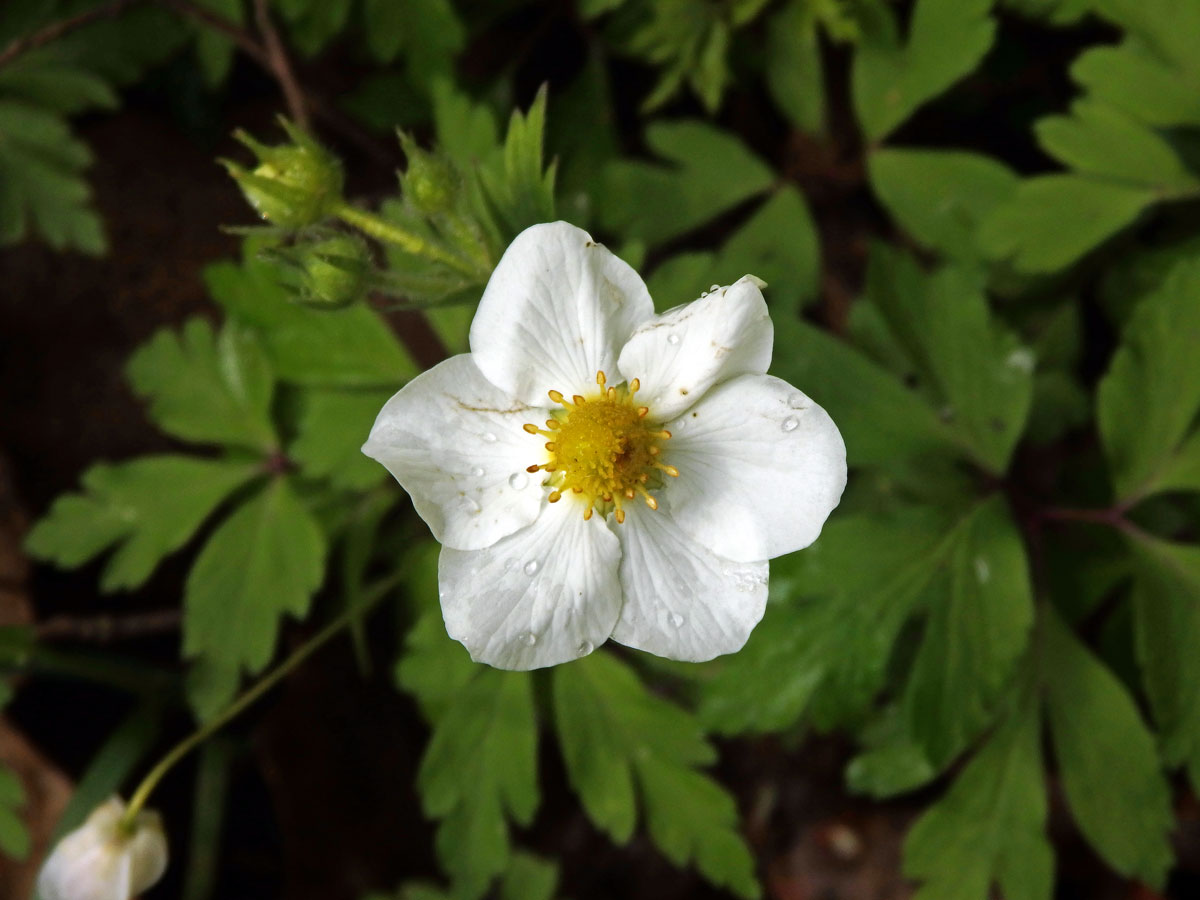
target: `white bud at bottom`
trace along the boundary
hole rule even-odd
[[[119,797],[113,796],[93,811],[83,825],[66,835],[57,845],[43,866],[37,881],[37,889],[41,900],[130,900],[156,883],[166,869],[168,855],[167,844],[159,815],[151,811],[139,811],[131,830],[122,829],[120,822],[127,806]]]

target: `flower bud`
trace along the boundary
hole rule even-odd
[[[302,265],[301,295],[304,302],[318,306],[339,308],[357,302],[364,294],[370,267],[369,251],[362,240],[351,234],[338,234],[305,247]]]
[[[139,811],[131,828],[124,827],[121,821],[127,807],[119,797],[113,796],[93,811],[83,825],[66,835],[57,845],[43,866],[37,880],[37,890],[41,900],[129,900],[145,891],[160,879],[167,865],[168,849],[159,814],[151,811]]]
[[[290,122],[280,120],[292,143],[275,146],[265,146],[244,132],[236,132],[235,137],[254,152],[259,164],[252,172],[229,160],[221,161],[238,184],[249,203],[267,220],[288,228],[302,228],[316,223],[327,216],[341,200],[344,178],[340,162],[319,144]]]
[[[422,150],[410,136],[400,132],[399,136],[407,162],[406,170],[401,176],[401,184],[404,197],[420,212],[426,215],[433,215],[450,212],[455,203],[455,196],[458,187],[456,174],[446,159]]]

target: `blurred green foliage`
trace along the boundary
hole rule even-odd
[[[432,732],[416,782],[448,885],[410,882],[389,897],[556,897],[557,867],[513,846],[540,809],[539,753],[556,746],[578,803],[594,827],[621,845],[642,830],[665,857],[741,897],[759,896],[755,859],[740,832],[735,797],[706,771],[717,757],[709,736],[847,734],[858,748],[845,774],[850,790],[881,799],[927,787],[933,799],[906,839],[903,866],[922,898],[1050,900],[1056,859],[1047,831],[1047,771],[1054,772],[1079,832],[1113,870],[1162,891],[1172,865],[1172,772],[1200,788],[1200,424],[1200,144],[1200,5],[1181,0],[669,0],[578,0],[566,16],[586,49],[572,73],[530,98],[515,49],[489,84],[465,76],[464,58],[507,15],[563,15],[530,3],[276,1],[271,7],[295,56],[318,61],[339,46],[369,70],[343,106],[366,127],[401,127],[398,189],[376,204],[327,203],[315,218],[249,229],[243,259],[212,264],[205,277],[224,322],[192,321],[151,338],[126,372],[155,426],[184,446],[170,454],[94,465],[36,526],[27,543],[33,556],[72,568],[107,553],[101,590],[138,588],[166,556],[195,545],[183,601],[187,696],[198,718],[210,717],[275,657],[282,620],[307,617],[318,589],[352,602],[379,573],[404,573],[395,685],[414,697]],[[545,674],[481,671],[445,633],[436,602],[436,546],[418,541],[396,487],[357,451],[383,399],[421,370],[386,319],[392,308],[420,310],[449,353],[464,351],[474,303],[505,245],[527,225],[559,216],[591,229],[642,270],[661,310],[750,271],[766,279],[775,321],[774,371],[827,408],[845,436],[852,473],[846,496],[813,548],[774,561],[767,616],[740,654],[699,666],[665,668],[608,649]],[[34,232],[56,247],[102,252],[104,239],[82,175],[90,153],[71,131],[70,116],[117,105],[118,91],[174,52],[190,53],[215,91],[229,75],[234,45],[196,19],[148,3],[17,56],[0,70],[0,239],[10,244]],[[1083,48],[1060,72],[1074,97],[1023,125],[1000,113],[984,135],[961,86],[998,78],[1019,40],[999,27],[1021,16],[1026,30],[1063,29]],[[90,4],[21,2],[0,13],[0,44]],[[96,784],[116,785],[146,748],[141,718],[106,745]],[[0,849],[20,853],[19,786],[0,771]],[[238,26],[253,12],[238,0],[205,0],[204,8]],[[851,156],[855,192],[827,199]],[[632,64],[642,77],[632,90],[612,73]],[[849,84],[849,110],[830,84]]]

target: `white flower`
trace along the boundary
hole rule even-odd
[[[843,439],[825,411],[797,389],[765,372],[771,360],[773,329],[757,278],[749,276],[657,317],[645,285],[633,269],[576,227],[559,222],[531,227],[515,238],[490,278],[470,330],[471,353],[452,357],[417,377],[385,404],[362,451],[390,469],[442,545],[439,570],[441,604],[448,632],[478,660],[503,669],[531,669],[582,657],[608,638],[672,659],[699,661],[740,649],[765,610],[769,559],[814,542],[846,483]]]
[[[37,892],[42,900],[127,900],[142,893],[160,879],[167,865],[167,845],[158,814],[150,811],[139,811],[131,830],[127,831],[121,827],[120,821],[125,811],[125,803],[114,795],[91,813],[83,825],[66,835],[57,845],[43,866],[37,881]]]

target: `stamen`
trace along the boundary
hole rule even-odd
[[[564,400],[564,395],[560,392],[556,390],[548,390],[548,395],[553,402],[562,404]]]
[[[573,395],[572,399],[575,405],[580,406],[584,405],[586,403],[586,399],[582,396],[577,394],[578,395]]]
[[[652,496],[647,493],[644,496],[645,503],[648,507],[653,510],[658,510],[658,501]]]
[[[661,470],[671,477],[679,477],[679,470],[673,465],[664,465],[656,463],[654,467]]]
[[[535,435],[539,433],[539,429],[536,425],[529,423],[523,424],[523,430],[530,434]]]
[[[606,375],[602,370],[598,370],[596,376],[596,382],[599,386],[604,387],[606,383]]]
[[[549,419],[545,421],[546,426],[551,430],[556,430],[560,428],[560,424],[557,420]]]
[[[551,452],[556,452],[558,448],[556,443],[552,441],[545,444],[545,449]]]
[[[640,380],[635,377],[629,384],[629,389],[631,394],[637,392],[640,388]]]
[[[618,524],[623,524],[625,520],[625,511],[618,507],[615,511],[615,517]]]
[[[526,468],[526,472],[535,473],[540,470],[543,466],[537,464],[533,464]]]
[[[615,387],[608,387],[606,393],[607,397],[610,401],[615,400],[617,395],[617,391]]]
[[[554,490],[549,494],[548,498],[548,502],[552,503],[556,503],[560,500],[562,495],[560,491]]]
[[[637,408],[637,413],[640,418],[645,418],[649,412],[649,408],[645,406]]]

